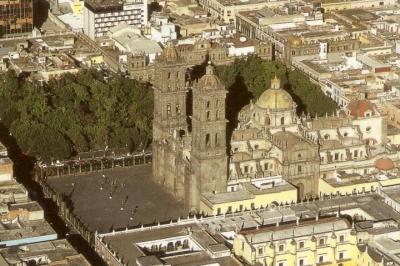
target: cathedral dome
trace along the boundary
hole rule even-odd
[[[294,107],[294,103],[290,94],[280,87],[280,80],[275,76],[271,81],[271,88],[264,91],[257,101],[256,104],[258,107],[268,109],[291,109]]]
[[[390,170],[394,168],[394,164],[392,160],[388,158],[381,158],[375,161],[375,168],[377,168],[379,170],[386,171]]]

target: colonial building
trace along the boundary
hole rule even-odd
[[[370,174],[380,171],[375,162],[383,156],[395,163],[400,159],[395,150],[385,149],[382,144],[386,143],[386,118],[380,114],[376,106],[366,99],[358,99],[349,103],[345,109],[330,116],[312,118],[308,115],[297,116],[296,105],[289,93],[284,90],[278,77],[272,79],[271,86],[255,101],[244,107],[239,114],[237,127],[232,133],[231,139],[227,139],[225,112],[225,103],[226,91],[215,74],[212,66],[208,65],[204,76],[190,84],[186,72],[188,65],[170,42],[161,55],[156,59],[154,89],[153,160],[153,172],[154,180],[163,185],[165,189],[184,202],[189,209],[209,214],[264,207],[273,204],[291,203],[306,198],[312,198],[326,194],[319,187],[320,178],[329,180],[338,178],[347,174]],[[285,192],[286,198],[275,202],[265,195],[279,192]],[[297,189],[297,193],[292,194],[293,186]]]

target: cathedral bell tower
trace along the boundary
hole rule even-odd
[[[172,42],[168,42],[161,55],[156,58],[155,63],[155,70],[153,86],[154,90],[154,107],[153,130],[153,177],[156,182],[164,183],[166,174],[162,171],[170,164],[166,148],[168,143],[187,134],[188,130],[187,115],[187,94],[188,90],[186,82],[186,75],[187,67],[184,61],[179,56]]]
[[[192,208],[197,208],[200,198],[201,193],[213,193],[226,192],[226,188],[228,168],[226,145],[226,131],[227,121],[225,117],[225,101],[227,92],[217,77],[214,73],[214,68],[209,64],[206,69],[206,73],[201,79],[194,83],[193,90],[193,104],[192,127],[192,155],[191,155],[193,174],[192,181],[192,191],[191,202]]]

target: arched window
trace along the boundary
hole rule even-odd
[[[167,104],[167,114],[168,116],[171,115],[171,105],[169,104]]]
[[[210,101],[207,101],[206,106],[208,109],[210,106]]]
[[[281,117],[281,125],[284,125],[285,124],[285,120],[284,117]]]
[[[216,120],[218,120],[220,116],[219,114],[220,112],[218,109],[216,112]]]
[[[171,79],[171,72],[168,72],[168,79]]]
[[[207,111],[206,114],[206,119],[209,120],[210,120],[210,111]]]
[[[210,146],[210,134],[206,134],[205,141],[205,143],[207,147]]]
[[[217,133],[215,133],[215,145],[218,146],[219,144],[219,134]]]

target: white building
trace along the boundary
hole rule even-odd
[[[128,0],[122,1],[112,0],[103,2],[99,0],[86,0],[84,6],[83,17],[84,33],[93,39],[97,37],[104,36],[110,28],[123,23],[136,26],[140,28],[144,27],[147,23],[148,19],[148,9],[147,0]]]
[[[162,16],[155,16],[150,27],[150,29],[151,39],[157,42],[164,44],[169,41],[178,39],[177,38],[176,25],[168,20],[168,17]]]
[[[162,48],[156,41],[147,39],[141,35],[140,31],[137,27],[125,24],[121,24],[117,26],[110,29],[107,34],[114,43],[115,47],[117,47],[119,51],[125,54],[139,55],[143,54],[147,56],[150,63],[154,61],[155,57],[162,52]],[[126,56],[120,57],[120,62],[126,62]]]

